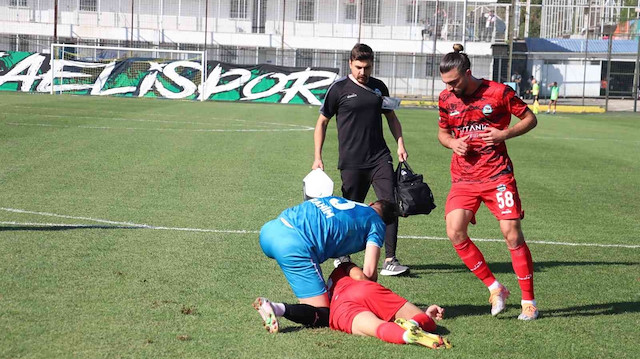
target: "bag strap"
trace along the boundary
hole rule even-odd
[[[414,173],[407,161],[401,161],[403,162],[399,162],[397,167],[396,170],[396,183],[398,183],[401,177],[401,170],[403,166],[407,168],[406,169],[412,173]]]
[[[409,165],[407,161],[404,161],[402,162],[410,172],[415,173]]]
[[[366,85],[360,83],[351,76],[353,75],[348,75],[348,78],[352,81],[357,85],[358,85],[367,91],[375,95],[379,98],[382,98],[382,95],[376,92],[372,89]]]

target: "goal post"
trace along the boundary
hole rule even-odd
[[[200,51],[114,47],[66,44],[51,44],[50,94],[64,93],[96,95],[110,95],[126,97],[154,97],[163,98],[205,100],[199,94],[206,80],[206,52]]]

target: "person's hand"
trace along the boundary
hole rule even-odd
[[[320,160],[314,160],[312,167],[312,170],[319,168],[323,170],[324,170],[324,167],[323,162],[320,158]]]
[[[398,147],[397,153],[399,162],[404,162],[407,160],[408,156],[408,154],[404,147]]]
[[[430,305],[425,312],[426,315],[435,320],[439,320],[443,319],[445,310],[441,307],[437,305]]]
[[[482,133],[480,133],[479,137],[485,141],[488,145],[494,145],[505,141],[506,139],[506,132],[493,127],[489,127]]]
[[[467,140],[469,138],[469,134],[465,136],[451,140],[450,145],[454,153],[460,156],[464,156],[466,153],[469,147]]]

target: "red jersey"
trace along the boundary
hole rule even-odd
[[[350,278],[348,272],[344,269],[346,269],[347,265],[340,265],[332,271],[327,282],[328,295],[331,302],[333,298],[333,294],[341,292],[342,290],[350,284],[353,279]]]
[[[528,108],[511,87],[496,82],[483,79],[478,89],[472,95],[462,98],[458,98],[451,92],[446,90],[442,91],[439,97],[439,126],[452,132],[455,138],[470,136],[468,140],[469,146],[466,156],[460,156],[454,153],[451,162],[451,175],[453,183],[464,182],[482,182],[495,179],[500,176],[513,173],[513,165],[508,155],[505,142],[493,145],[488,145],[478,136],[489,127],[494,127],[501,130],[507,129],[510,124],[512,114],[520,118]]]
[[[365,311],[369,311],[373,313],[379,318],[385,321],[390,321],[398,311],[407,301],[405,298],[401,297],[387,288],[375,282],[364,280],[355,280],[350,277],[345,269],[347,265],[341,265],[333,271],[329,278],[328,282],[330,302],[330,313],[329,324],[332,329],[343,331],[347,333],[351,333],[354,318],[360,313]]]

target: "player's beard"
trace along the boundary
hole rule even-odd
[[[460,87],[456,88],[453,89],[454,96],[458,97],[456,98],[461,98],[465,96],[466,93],[469,86],[469,80],[466,78],[465,78],[460,85]]]

